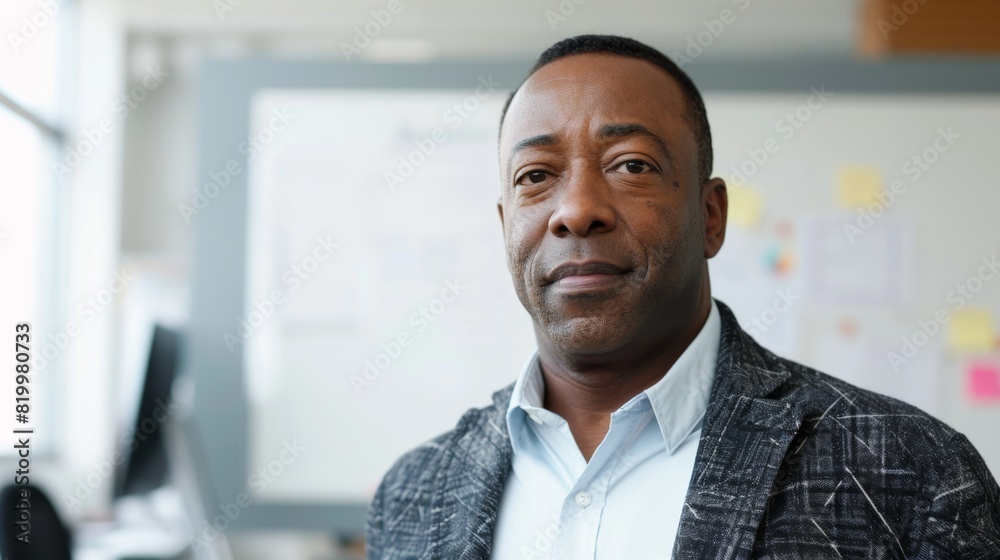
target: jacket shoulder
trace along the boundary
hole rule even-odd
[[[512,385],[494,393],[492,405],[467,410],[460,418],[455,427],[428,440],[405,453],[397,459],[384,475],[368,508],[366,523],[366,543],[370,558],[405,557],[412,552],[416,557],[428,547],[426,529],[431,518],[435,489],[442,487],[443,478],[454,472],[462,463],[455,461],[460,456],[462,461],[476,460],[477,456],[486,456],[489,452],[490,439],[487,430],[498,429],[506,436],[506,426],[503,415],[512,389]]]
[[[797,362],[777,356],[765,349],[761,349],[768,359],[778,363],[791,374],[787,382],[780,387],[774,397],[791,401],[805,412],[805,419],[818,423],[820,419],[832,421],[835,426],[860,428],[864,425],[877,425],[893,429],[893,433],[904,439],[916,438],[925,441],[927,445],[940,446],[961,434],[933,415],[913,405],[892,397],[862,388],[838,378]]]
[[[996,558],[986,551],[1000,551],[1000,489],[980,455],[964,435],[927,412],[899,400],[854,385],[764,350],[769,366],[786,370],[790,375],[771,397],[785,401],[801,411],[801,428],[786,452],[770,502],[766,525],[773,532],[810,530],[800,520],[813,519],[825,524],[825,530],[845,551],[854,545],[856,555],[874,546],[889,550],[905,550],[904,557],[932,557]],[[878,538],[858,539],[848,526],[867,526],[864,533]]]
[[[435,474],[449,463],[456,451],[460,449],[463,456],[474,454],[482,432],[487,429],[495,429],[506,435],[505,412],[513,387],[512,383],[492,395],[493,403],[486,406],[470,408],[460,418],[453,428],[426,441],[404,453],[384,475],[383,484],[395,478],[413,485],[432,483]]]

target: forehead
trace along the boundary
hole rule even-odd
[[[639,124],[673,139],[683,136],[690,136],[685,118],[687,108],[680,86],[661,68],[646,60],[604,53],[590,53],[568,56],[547,64],[533,74],[519,89],[508,108],[500,139],[500,154],[506,154],[512,144],[523,138],[544,134],[595,134],[598,128],[606,124]]]

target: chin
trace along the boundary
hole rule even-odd
[[[618,349],[625,345],[632,334],[629,329],[629,325],[623,324],[620,317],[587,317],[581,318],[566,319],[545,326],[544,330],[553,345],[564,352],[581,355],[593,355],[607,353]]]

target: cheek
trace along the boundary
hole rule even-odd
[[[521,271],[526,268],[542,241],[546,231],[546,222],[539,216],[533,216],[528,212],[518,211],[505,226],[506,230],[506,243],[509,262],[512,271]]]
[[[690,234],[689,216],[673,207],[674,206],[650,206],[641,219],[633,220],[631,228],[647,255],[649,271],[654,274],[662,276],[679,266],[681,260],[686,258],[686,246],[691,243]]]
[[[527,278],[526,272],[530,263],[537,244],[533,243],[522,226],[509,226],[507,232],[506,240],[508,267],[515,285],[518,290],[526,282]]]

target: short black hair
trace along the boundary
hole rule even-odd
[[[593,53],[605,53],[646,60],[661,68],[677,82],[686,100],[687,108],[685,117],[691,127],[697,141],[698,169],[699,180],[703,183],[710,178],[713,165],[713,154],[710,128],[707,117],[707,112],[701,95],[694,83],[686,73],[668,57],[659,51],[645,44],[630,38],[612,35],[597,35],[589,34],[576,36],[558,41],[542,53],[522,83],[542,67],[554,61],[570,55]],[[509,96],[502,110],[500,121],[501,131],[507,110],[520,85]]]

